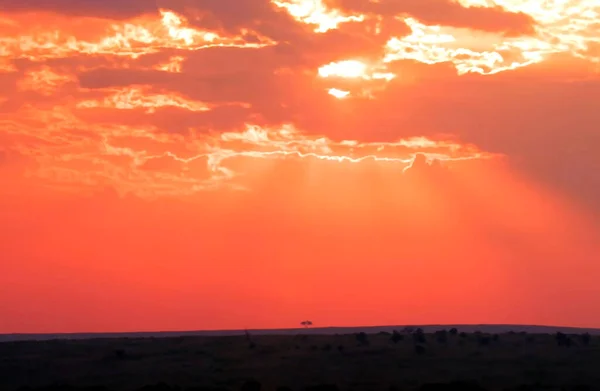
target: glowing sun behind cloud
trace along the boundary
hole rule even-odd
[[[316,26],[314,30],[317,33],[324,33],[330,30],[339,28],[339,24],[351,22],[362,22],[364,19],[364,15],[345,15],[338,10],[327,7],[324,0],[271,0],[276,6],[286,9],[294,18],[302,22]]]
[[[347,60],[339,62],[327,64],[319,68],[319,75],[323,77],[327,77],[334,76],[345,78],[354,78],[365,77],[366,75],[367,66],[363,63],[359,61],[355,60]]]
[[[330,88],[328,91],[329,94],[339,99],[343,98],[348,96],[350,92],[334,88]]]

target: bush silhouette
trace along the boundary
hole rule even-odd
[[[368,343],[369,343],[367,334],[364,332],[360,332],[356,334],[356,340],[362,345],[368,345]]]
[[[418,328],[413,334],[413,340],[417,343],[426,343],[426,340],[425,335],[422,329],[420,328]]]
[[[390,338],[393,343],[397,343],[403,340],[404,338],[404,336],[397,331],[395,329],[392,334],[391,338]]]
[[[490,345],[491,341],[492,341],[491,337],[487,336],[480,336],[478,340],[479,344],[482,346],[486,346]]]
[[[591,341],[591,337],[589,333],[585,333],[581,335],[581,341],[584,346],[589,346]]]
[[[435,337],[438,343],[440,343],[445,344],[447,341],[447,336],[448,332],[445,330],[440,330],[435,332]]]
[[[557,332],[555,336],[557,343],[560,346],[570,347],[572,344],[572,340],[565,334],[561,332]]]

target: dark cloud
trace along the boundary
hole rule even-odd
[[[469,28],[492,32],[500,32],[512,35],[530,34],[534,32],[533,26],[535,25],[533,18],[523,13],[511,13],[500,7],[463,7],[458,2],[449,0],[383,0],[376,2],[357,0],[332,0],[331,2],[345,9],[358,12],[389,16],[408,14],[428,24],[435,24]]]
[[[179,76],[171,73],[155,70],[121,69],[114,69],[101,67],[82,72],[79,76],[79,82],[81,87],[86,88],[96,89],[114,87],[121,87],[131,85],[148,84],[160,86]]]
[[[464,7],[454,1],[446,0],[386,0],[379,2],[369,2],[361,0],[328,0],[324,3],[347,12],[363,13],[378,17],[383,39],[387,39],[390,35],[401,36],[407,31],[404,25],[393,17],[401,15],[412,16],[426,23],[469,28],[491,32],[498,32],[510,35],[533,34],[535,22],[528,14],[508,12],[500,7]],[[238,32],[243,28],[248,28],[279,41],[297,44],[308,36],[313,36],[312,31],[315,27],[311,25],[306,25],[294,20],[283,8],[276,7],[268,0],[176,0],[172,1],[158,0],[159,7],[173,10],[186,16],[194,27],[217,29],[232,32]],[[373,22],[368,20],[363,23],[347,23],[339,25],[339,29],[364,29],[367,23]],[[357,41],[364,40],[364,30],[362,37],[356,37]],[[333,29],[327,33],[319,35],[335,34]]]
[[[145,14],[158,12],[159,8],[172,10],[187,17],[191,25],[205,29],[220,30],[237,33],[242,29],[250,29],[280,41],[295,41],[315,28],[295,21],[284,9],[275,6],[268,0],[133,0],[124,1],[110,0],[88,0],[84,1],[72,0],[0,0],[0,8],[5,12],[19,12],[40,10],[54,12],[72,16],[85,16],[115,19],[127,19]],[[529,34],[533,32],[534,20],[526,14],[508,12],[500,7],[463,7],[454,1],[444,0],[386,0],[379,2],[368,2],[360,0],[333,0],[331,5],[352,12],[360,12],[383,17],[391,20],[394,15],[405,14],[415,17],[427,23],[471,28],[486,31],[501,32],[511,35]]]
[[[46,11],[59,13],[74,16],[85,16],[116,19],[126,19],[148,13],[157,12],[156,3],[152,0],[129,0],[125,1],[117,0],[0,0],[0,9],[4,12]]]
[[[275,6],[268,0],[157,0],[158,7],[174,11],[185,16],[191,25],[203,29],[220,30],[228,32],[237,33],[243,28],[252,30],[275,39],[285,41],[309,31],[310,27],[295,22],[287,12]]]
[[[252,109],[238,105],[226,105],[213,108],[209,111],[194,112],[184,109],[173,107],[158,108],[150,114],[145,107],[127,110],[116,110],[112,108],[95,108],[78,110],[76,114],[80,119],[98,124],[120,124],[134,127],[149,126],[154,126],[166,133],[189,134],[191,128],[198,132],[235,131],[242,129],[245,123],[266,123],[262,118],[257,119]],[[270,125],[274,121],[269,121]]]
[[[250,49],[218,48],[205,50],[195,53],[186,60],[183,67],[184,73],[178,74],[149,70],[117,69],[101,68],[79,74],[80,85],[85,88],[94,88],[123,87],[131,85],[151,85],[154,91],[176,92],[192,100],[218,104],[245,103],[252,105],[252,112],[259,118],[274,118],[276,122],[304,115],[310,112],[316,101],[322,100],[322,104],[326,106],[334,103],[325,92],[327,85],[316,77],[316,68],[319,61],[310,60],[310,66],[305,64],[302,59],[280,47],[274,47],[257,50]],[[238,109],[238,113],[246,115],[246,111]]]
[[[150,70],[100,68],[80,73],[80,86],[95,89],[133,85],[151,85],[154,90],[175,93],[190,99],[220,105],[210,112],[194,113],[172,109],[159,110],[150,116],[140,110],[107,115],[106,119],[132,124],[154,122],[166,132],[185,132],[191,127],[207,131],[231,130],[252,122],[267,125],[293,123],[303,131],[336,139],[356,139],[364,141],[395,141],[402,137],[452,134],[485,150],[505,154],[522,170],[600,210],[599,155],[589,150],[590,146],[600,143],[599,134],[594,124],[600,123],[600,114],[596,102],[600,101],[600,85],[597,79],[577,81],[587,69],[583,62],[567,61],[563,58],[551,58],[542,64],[489,76],[474,75],[458,76],[452,63],[431,65],[408,61],[399,61],[388,65],[399,77],[373,92],[374,99],[356,97],[340,102],[327,94],[327,88],[337,86],[336,82],[322,79],[316,76],[318,66],[342,59],[379,57],[388,34],[408,34],[406,25],[388,16],[398,13],[408,13],[426,22],[478,28],[489,31],[527,33],[532,25],[530,18],[521,14],[510,14],[498,8],[464,8],[455,3],[438,0],[363,2],[345,0],[337,4],[348,10],[386,15],[388,33],[377,35],[368,33],[369,23],[348,23],[324,34],[313,34],[312,27],[294,21],[284,12],[264,1],[238,0],[234,1],[175,1],[171,7],[189,17],[191,23],[201,27],[206,20],[212,20],[218,28],[234,30],[242,26],[259,28],[279,36],[284,41],[275,46],[258,49],[217,48],[181,53],[185,58],[182,75]],[[376,85],[368,82],[344,81],[342,85],[353,91]],[[10,76],[3,75],[0,84],[10,86]],[[86,5],[90,10],[103,4],[98,2]],[[249,108],[230,103],[247,103]]]
[[[535,78],[536,68],[526,70],[500,74],[493,77],[477,76],[449,79],[444,82],[436,81],[436,86],[423,84],[420,88],[438,92],[429,94],[426,99],[414,99],[410,105],[411,117],[407,126],[413,129],[417,128],[424,134],[451,133],[488,151],[506,154],[518,170],[584,203],[593,210],[600,214],[600,178],[597,174],[600,169],[600,157],[592,148],[600,143],[600,135],[595,124],[600,123],[600,113],[594,103],[600,101],[600,80],[591,80],[567,83],[556,68],[553,79]],[[406,95],[408,91],[398,88],[387,99]],[[375,119],[374,128],[381,126],[383,121]]]

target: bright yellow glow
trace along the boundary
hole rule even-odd
[[[452,34],[472,34],[468,29],[444,28],[440,26],[428,26],[412,18],[403,19],[411,29],[412,33],[402,38],[391,38],[386,45],[386,55],[383,60],[387,63],[395,61],[408,59],[430,64],[445,62],[452,62],[456,67],[459,74],[464,74],[470,72],[486,74],[512,69],[532,63],[534,61],[513,62],[503,66],[505,59],[501,54],[495,51],[480,51],[463,47],[464,43]]]
[[[285,8],[290,15],[300,22],[316,26],[314,32],[323,33],[336,28],[342,23],[353,22],[361,22],[365,19],[364,15],[343,15],[339,10],[327,8],[322,0],[270,0],[276,7]]]
[[[381,72],[382,66],[372,67],[367,66],[364,62],[356,60],[342,60],[344,61],[334,62],[321,66],[318,70],[319,76],[326,78],[330,77],[351,78],[361,78],[366,80],[377,79],[390,81],[397,76],[390,72]]]
[[[506,36],[501,33],[475,32],[471,29],[446,26],[427,25],[407,15],[400,15],[396,18],[405,21],[412,33],[402,37],[391,36],[385,46],[385,56],[372,62],[385,69],[385,64],[400,60],[412,60],[428,64],[447,62],[452,63],[460,75],[468,73],[491,74],[512,70],[544,61],[550,54],[569,52],[581,58],[600,63],[600,34],[597,29],[600,18],[600,0],[455,0],[464,7],[500,7],[510,12],[522,12],[535,19],[534,34],[529,36]],[[324,32],[336,27],[343,22],[361,22],[366,20],[363,15],[344,16],[341,11],[325,6],[321,0],[271,0],[274,4],[287,10],[296,20],[317,26],[315,31]],[[391,80],[395,75],[388,72],[369,73],[366,66],[355,63],[344,69],[323,66],[318,73],[323,77],[336,77]],[[376,25],[375,34],[380,34],[380,30]]]
[[[367,66],[363,63],[359,61],[355,60],[344,60],[346,61],[335,62],[325,65],[319,68],[318,72],[321,77],[333,77],[331,76],[346,78],[354,78],[365,77],[366,75]]]
[[[348,91],[341,90],[336,88],[332,88],[328,90],[328,92],[329,94],[339,99],[343,98],[348,96],[350,92]]]
[[[326,78],[361,79],[366,81],[377,80],[386,82],[392,80],[397,76],[393,73],[384,71],[386,67],[380,66],[374,67],[370,67],[362,61],[354,60],[342,60],[344,61],[334,62],[321,66],[318,70],[319,77]],[[372,93],[373,89],[368,86],[360,86],[357,95],[372,98]],[[335,88],[331,88],[329,91],[330,94],[339,98],[343,98],[350,94],[350,91],[346,91]]]
[[[522,67],[541,62],[550,54],[569,52],[577,57],[600,63],[600,53],[596,49],[600,44],[600,34],[598,30],[598,21],[600,17],[600,0],[556,0],[550,1],[528,0],[456,0],[465,7],[501,7],[511,12],[522,12],[535,18],[535,36],[506,37],[500,34],[478,33],[478,39],[472,39],[473,30],[454,28],[447,26],[429,26],[409,17],[402,18],[412,30],[410,35],[403,37],[393,37],[387,42],[384,62],[408,59],[430,64],[444,62],[450,62],[454,64],[459,74],[471,73],[492,74]]]

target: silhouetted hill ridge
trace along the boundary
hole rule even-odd
[[[379,326],[327,327],[296,328],[282,329],[248,329],[252,335],[291,335],[300,333],[314,335],[350,334],[361,332],[369,333],[388,332],[395,330],[401,330],[407,327],[421,328],[426,332],[433,332],[443,329],[455,328],[468,333],[478,331],[489,333],[523,332],[532,333],[553,333],[560,332],[568,334],[575,334],[588,333],[592,335],[600,335],[600,329],[558,326],[494,324],[467,324],[421,325],[416,324],[412,325]],[[48,333],[30,334],[22,333],[0,334],[0,342],[13,341],[40,340],[67,339],[116,338],[162,338],[186,336],[230,336],[243,335],[246,330],[191,330],[189,331],[158,331],[87,333]]]

